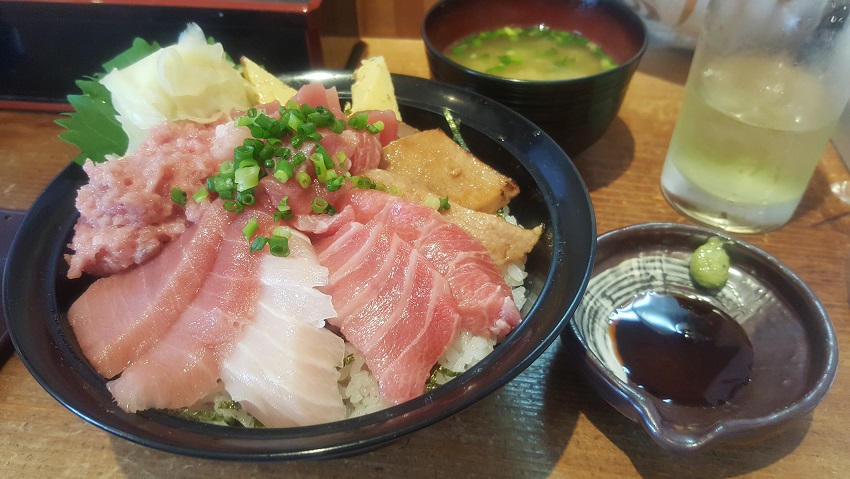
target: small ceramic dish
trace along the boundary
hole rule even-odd
[[[810,412],[822,399],[833,382],[838,360],[837,342],[829,316],[817,297],[794,272],[767,253],[750,244],[709,228],[677,224],[649,223],[622,228],[600,236],[592,277],[582,301],[562,337],[580,356],[578,363],[590,383],[608,402],[629,418],[641,423],[652,438],[664,449],[680,453],[693,452],[713,444],[726,441],[747,442],[765,437],[789,421]],[[649,292],[684,295],[706,301],[727,314],[743,327],[752,345],[753,358],[749,382],[737,389],[729,400],[715,406],[686,405],[657,397],[631,381],[621,361],[610,327],[611,314],[635,297]],[[723,238],[731,263],[727,283],[716,292],[694,287],[688,266],[692,252],[714,235]]]

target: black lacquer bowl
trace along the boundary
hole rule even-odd
[[[679,453],[692,453],[723,442],[744,443],[763,439],[782,430],[787,423],[812,411],[823,398],[833,382],[838,364],[838,344],[829,316],[818,298],[796,274],[770,254],[746,242],[712,228],[669,223],[645,223],[614,230],[600,236],[592,277],[585,294],[563,337],[577,355],[579,368],[598,392],[624,415],[642,424],[650,436],[664,449]],[[654,395],[631,381],[623,367],[610,333],[609,316],[633,297],[650,292],[682,295],[701,299],[729,315],[743,327],[753,347],[753,364],[749,383],[737,390],[726,403],[715,406],[697,406],[681,404]],[[688,263],[694,250],[713,236],[724,238],[731,263],[729,277],[722,289],[709,291],[696,287],[689,274]]]
[[[647,47],[648,36],[646,28],[639,16],[622,2],[615,0],[445,0],[435,4],[423,20],[421,32],[432,77],[436,80],[460,86],[494,99],[520,113],[546,131],[573,158],[598,140],[607,130],[616,117],[632,77]],[[520,80],[496,76],[469,69],[449,59],[445,53],[456,42],[473,34],[509,26],[525,27],[539,25],[580,34],[602,47],[618,64],[616,68],[594,75],[572,79],[551,81]]]
[[[64,277],[67,270],[63,257],[76,217],[75,190],[87,180],[80,167],[71,164],[54,180],[32,206],[13,245],[7,266],[3,290],[4,306],[11,337],[21,359],[38,382],[61,403],[86,420],[118,436],[150,447],[186,455],[221,459],[270,460],[341,457],[369,450],[439,421],[470,406],[517,376],[548,347],[566,326],[588,282],[596,244],[595,219],[586,187],[567,156],[546,134],[514,112],[490,100],[463,90],[414,77],[394,76],[394,83],[404,121],[418,128],[441,128],[448,131],[443,111],[446,107],[461,123],[460,132],[474,154],[517,181],[522,192],[511,204],[511,212],[525,225],[545,224],[544,235],[527,260],[529,300],[523,309],[524,321],[494,352],[466,374],[423,396],[374,414],[318,426],[283,429],[235,429],[189,422],[156,412],[124,413],[112,400],[104,382],[82,356],[64,314],[73,300],[86,285],[84,281],[69,281]],[[336,86],[342,99],[350,98],[351,72],[313,72],[281,77],[293,87],[311,81],[322,81],[326,87]]]

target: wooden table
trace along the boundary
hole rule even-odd
[[[56,402],[31,377],[16,356],[0,369],[0,476],[21,478],[64,477],[193,477],[614,477],[845,477],[850,469],[850,369],[842,367],[826,399],[810,416],[794,422],[780,434],[758,444],[721,446],[689,458],[668,454],[655,445],[642,430],[599,398],[572,368],[559,340],[523,374],[477,405],[439,423],[372,452],[344,460],[285,463],[229,463],[183,457],[142,447],[108,434],[82,420]],[[600,142],[575,159],[592,195],[600,233],[629,224],[652,221],[689,222],[665,203],[658,186],[661,168],[679,106],[690,56],[684,52],[654,48],[647,53],[631,85],[618,118]],[[830,192],[830,184],[850,180],[850,175],[831,146],[823,157],[794,220],[778,231],[745,238],[778,257],[812,286],[830,313],[843,351],[850,349],[850,261],[850,207]],[[58,140],[53,114],[0,111],[0,207],[26,209],[47,183],[76,154],[74,148]],[[428,70],[421,41],[367,38],[369,54],[384,54],[393,72],[428,77]]]

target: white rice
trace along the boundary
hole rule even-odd
[[[525,280],[528,275],[525,269],[524,261],[520,263],[512,263],[505,266],[502,272],[506,283],[512,289],[513,299],[518,309],[521,311],[527,299],[527,291],[524,285]]]
[[[366,365],[362,353],[346,341],[346,363],[340,370],[339,389],[347,409],[348,417],[356,417],[371,413],[388,407],[389,403],[383,400],[380,395],[377,382]]]

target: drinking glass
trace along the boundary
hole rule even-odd
[[[662,193],[673,207],[695,220],[736,233],[757,233],[780,227],[791,218],[802,197],[850,96],[850,27],[845,27],[849,0],[713,0],[708,5],[685,88],[685,96],[666,157],[661,178]]]

